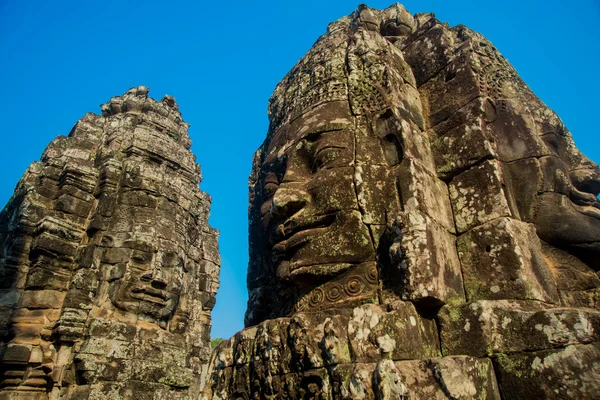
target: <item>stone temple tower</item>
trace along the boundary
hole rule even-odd
[[[208,225],[210,197],[199,189],[202,174],[190,150],[191,142],[174,98],[166,95],[160,102],[148,97],[148,88],[140,86],[102,105],[102,115],[88,114],[78,121],[67,137],[58,137],[47,147],[40,161],[32,164],[19,183],[13,196],[0,214],[0,399],[117,399],[194,398],[199,391],[206,370],[210,349],[211,310],[214,306],[219,274],[218,233]]]
[[[450,27],[429,14],[412,15],[397,3],[382,11],[362,5],[355,12],[333,23],[277,86],[269,103],[270,127],[265,141],[255,154],[250,182],[250,255],[246,328],[218,347],[212,357],[210,379],[203,394],[206,399],[468,399],[597,398],[600,391],[600,200],[600,169],[576,148],[563,122],[531,92],[508,62],[487,39],[463,26]]]

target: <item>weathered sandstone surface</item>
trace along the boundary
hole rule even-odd
[[[40,161],[32,164],[19,183],[13,196],[0,214],[0,336],[1,376],[0,399],[163,399],[196,398],[205,376],[210,353],[210,314],[218,287],[219,259],[216,231],[207,224],[211,197],[199,189],[202,174],[190,150],[191,142],[174,98],[166,95],[160,102],[148,97],[148,89],[140,85],[102,105],[102,115],[86,114],[73,128],[67,137],[58,137],[47,147]]]
[[[248,273],[249,299],[245,329],[218,347],[212,356],[210,378],[202,396],[206,399],[468,399],[597,398],[600,392],[600,280],[598,276],[600,253],[600,170],[575,147],[570,134],[555,113],[543,104],[522,81],[514,69],[487,39],[463,26],[450,27],[429,14],[412,15],[398,4],[381,11],[362,5],[350,15],[335,22],[277,86],[269,103],[270,127],[265,141],[255,154],[250,182],[250,261]]]

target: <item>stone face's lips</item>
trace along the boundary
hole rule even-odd
[[[278,256],[279,258],[290,259],[295,251],[296,250],[307,242],[309,238],[317,236],[329,230],[329,227],[325,226],[325,227],[310,228],[295,233],[291,237],[276,244],[272,247],[272,251],[274,255]]]
[[[574,184],[570,187],[569,196],[576,210],[584,215],[598,219],[600,219],[600,200],[597,198],[596,187],[600,185],[597,179],[588,179],[577,183],[577,189]]]
[[[399,21],[392,21],[387,23],[384,27],[384,35],[389,36],[394,36],[410,34],[412,30],[412,26],[406,23]]]
[[[596,198],[600,193],[600,170],[596,167],[592,168],[583,168],[572,170],[569,175],[571,181],[578,191],[591,194]]]
[[[325,264],[319,264],[297,265],[291,264],[289,268],[292,273],[292,279],[297,279],[298,276],[305,275],[314,277],[316,275],[320,275],[324,277],[328,277],[337,275],[351,268],[356,266],[356,264],[348,263],[329,263]]]
[[[576,210],[582,214],[586,216],[591,217],[596,219],[600,219],[600,203],[596,202],[595,204],[589,206],[585,206],[574,204],[573,205]]]
[[[272,237],[273,250],[277,251],[281,249],[282,246],[288,249],[299,243],[306,234],[313,234],[318,233],[318,231],[331,226],[337,217],[333,214],[306,218],[300,220],[299,218],[295,219],[290,218],[285,222],[277,226]]]
[[[141,300],[147,301],[158,304],[165,306],[168,296],[166,291],[157,289],[143,285],[139,285],[131,289],[132,297]]]

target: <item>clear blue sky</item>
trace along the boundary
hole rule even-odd
[[[0,207],[8,200],[18,180],[30,163],[38,159],[46,145],[57,135],[67,134],[74,123],[88,111],[100,112],[99,105],[132,87],[142,84],[150,87],[152,96],[159,99],[166,93],[176,97],[185,120],[191,124],[192,148],[205,176],[201,188],[213,197],[211,225],[221,231],[220,244],[222,260],[221,285],[213,315],[213,337],[229,337],[242,328],[247,296],[245,281],[247,262],[247,181],[253,153],[265,137],[268,124],[266,111],[268,98],[277,83],[325,30],[328,23],[352,12],[360,2],[325,0],[244,2],[164,1],[0,1]],[[597,128],[600,52],[600,2],[596,0],[554,1],[441,1],[411,0],[403,3],[411,13],[433,11],[439,19],[453,25],[464,24],[488,37],[516,68],[525,81],[541,99],[558,113],[572,132],[580,149],[596,162],[600,161]],[[367,2],[371,7],[386,8],[392,1]]]

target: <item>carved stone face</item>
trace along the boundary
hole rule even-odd
[[[368,133],[366,128],[356,128],[346,102],[330,102],[316,108],[276,131],[271,140],[271,145],[262,165],[261,195],[259,200],[262,229],[266,239],[266,254],[272,256],[273,269],[280,282],[290,281],[299,285],[320,283],[346,271],[361,263],[375,260],[375,248],[369,229],[369,224],[376,223],[385,224],[385,207],[378,208],[373,206],[373,194],[386,192],[385,186],[395,187],[395,179],[386,179],[390,169],[378,138]],[[361,141],[358,163],[355,145],[358,137]],[[394,195],[392,199],[376,199],[382,201],[398,202]]]
[[[179,301],[182,290],[184,272],[184,262],[174,249],[159,244],[158,248],[155,247],[156,240],[152,240],[152,235],[141,234],[136,229],[133,234],[105,235],[103,241],[105,245],[112,245],[104,250],[102,269],[106,280],[110,282],[109,296],[114,305],[123,310],[149,316],[157,320],[161,327],[165,327],[167,322],[172,318]]]
[[[106,176],[104,188],[107,192],[101,196],[97,214],[105,218],[107,229],[101,240],[101,267],[102,279],[108,283],[108,297],[117,308],[131,313],[144,315],[151,318],[164,329],[185,300],[181,300],[186,271],[183,252],[175,243],[185,243],[185,233],[181,229],[182,224],[181,211],[160,194],[173,189],[168,185],[181,178],[177,176],[169,177],[160,161],[151,159],[151,154],[141,149],[130,146],[128,157],[114,172],[105,166]],[[184,330],[186,313],[182,312],[169,329]],[[121,191],[117,196],[110,188],[121,186]]]
[[[597,196],[600,192],[600,168],[587,158],[575,147],[570,134],[554,114],[547,110],[539,116],[518,115],[519,104],[504,100],[504,111],[495,122],[499,156],[506,163],[512,187],[512,195],[523,220],[534,223],[541,239],[556,247],[563,248],[579,256],[596,269],[600,268],[600,206]]]
[[[279,279],[299,282],[334,276],[357,264],[373,258],[374,252],[367,228],[362,222],[354,182],[354,131],[348,120],[342,118],[336,123],[335,106],[322,107],[309,116],[305,116],[275,133],[271,143],[279,143],[278,149],[266,158],[263,164],[263,203],[261,207],[262,222]],[[319,111],[323,112],[320,118],[315,118]]]
[[[542,190],[536,199],[535,206],[535,223],[540,237],[551,244],[561,247],[566,247],[581,257],[596,269],[600,268],[600,202],[597,197],[600,192],[600,169],[576,149],[567,133],[562,130],[546,132],[542,137],[551,154],[539,159],[542,182]]]
[[[386,37],[401,37],[406,36],[413,32],[415,28],[415,21],[413,16],[400,4],[397,3],[383,11],[381,21],[381,34]]]

